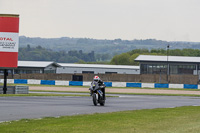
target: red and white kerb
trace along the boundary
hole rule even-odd
[[[19,36],[19,15],[14,15],[0,14],[0,68],[15,68],[17,67],[18,59],[18,54]]]

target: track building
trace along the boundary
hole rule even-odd
[[[161,74],[176,75],[199,75],[200,73],[200,57],[196,57],[178,56],[163,56],[145,55],[140,55],[134,60],[140,62],[140,74],[158,74],[163,73]]]

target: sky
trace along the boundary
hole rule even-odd
[[[200,42],[200,0],[0,0],[0,14],[20,14],[20,29],[19,34],[20,36],[48,38],[70,37],[77,38],[109,39],[117,39],[119,38],[124,40],[145,39],[153,39],[169,41],[183,41]]]

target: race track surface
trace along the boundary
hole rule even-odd
[[[147,109],[160,108],[169,108],[181,106],[200,106],[200,97],[192,97],[170,96],[159,96],[137,95],[122,95],[119,97],[107,97],[105,106],[94,106],[92,102],[92,97],[71,97],[67,96],[63,97],[38,97],[40,96],[34,97],[0,97],[0,122],[7,121],[23,119],[32,118],[36,119],[44,117],[54,117],[70,115],[85,114],[100,113],[120,111],[131,110]]]

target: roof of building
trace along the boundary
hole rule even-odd
[[[18,67],[37,67],[44,68],[48,66],[53,64],[59,67],[59,66],[62,67],[72,67],[87,68],[105,68],[120,69],[140,69],[140,67],[138,66],[122,65],[111,65],[95,64],[82,64],[66,63],[58,63],[54,62],[42,61],[18,61]]]
[[[18,61],[18,67],[39,67],[44,68],[48,66],[53,64],[57,66],[61,66],[59,65],[58,64],[54,62],[40,61]]]
[[[168,62],[166,61],[170,62],[174,62],[189,63],[200,63],[200,57],[196,57],[180,56],[164,56],[148,55],[139,55],[135,60],[135,61],[139,61],[152,62]]]
[[[65,63],[57,63],[61,66],[66,67],[73,67],[88,68],[105,68],[120,69],[140,69],[140,67],[138,66],[122,65],[110,65],[96,64],[79,64]]]

